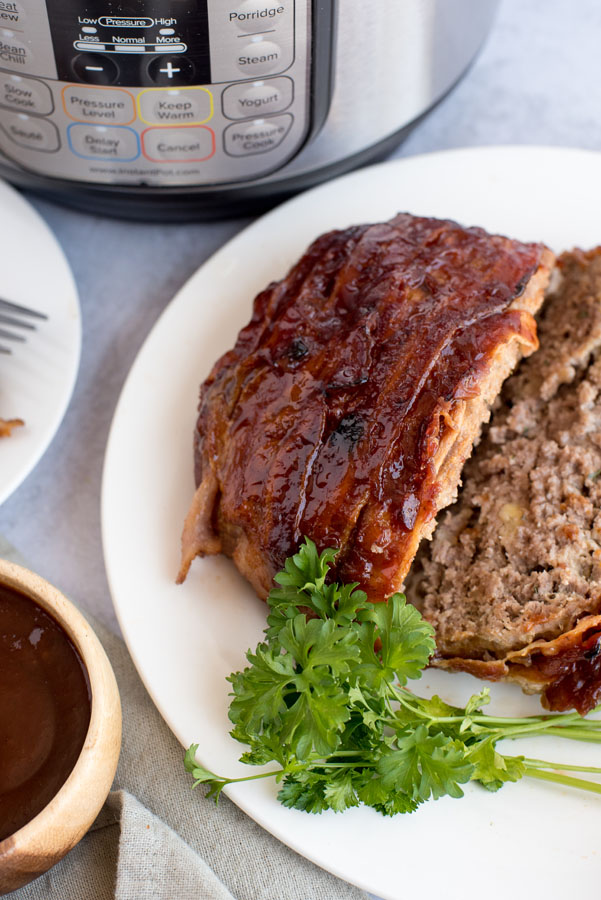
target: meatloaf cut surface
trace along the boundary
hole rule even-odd
[[[443,514],[431,543],[421,549],[407,583],[408,596],[436,628],[437,666],[470,672],[482,678],[516,680],[528,691],[543,691],[543,701],[550,709],[563,710],[573,706],[585,713],[601,699],[601,248],[592,251],[563,254],[558,264],[563,277],[558,289],[546,300],[538,325],[541,350],[522,363],[518,371],[507,381],[488,430],[463,472],[464,487],[457,503]]]
[[[274,575],[307,535],[320,547],[339,547],[334,576],[361,583],[374,599],[384,599],[401,586],[421,538],[431,533],[437,511],[454,500],[460,472],[500,387],[521,356],[537,347],[534,313],[539,308],[554,255],[541,244],[527,244],[446,221],[401,214],[385,224],[356,226],[320,236],[283,280],[272,284],[255,299],[252,320],[241,332],[234,348],[218,361],[201,389],[195,448],[197,490],[184,527],[180,581],[195,556],[222,552],[229,555],[263,598],[270,591]]]

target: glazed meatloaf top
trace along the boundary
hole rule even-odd
[[[432,531],[436,512],[455,498],[460,471],[501,384],[522,355],[537,347],[533,314],[540,305],[554,256],[541,244],[527,244],[446,221],[401,214],[387,223],[331,232],[317,239],[283,281],[272,284],[255,299],[252,320],[240,334],[234,348],[217,362],[201,391],[195,448],[197,490],[184,527],[181,581],[195,555],[226,552],[263,597],[271,590],[273,576],[306,535],[320,546],[340,547],[334,576],[363,585],[374,599],[384,599],[401,586],[421,538]]]
[[[601,248],[590,252],[565,254],[560,260],[562,279],[559,289],[546,300],[539,322],[540,349],[507,382],[487,433],[463,471],[464,488],[458,502],[444,514],[430,546],[422,547],[408,582],[409,596],[436,628],[438,664],[491,678],[514,678],[527,688],[543,690],[547,704],[556,710],[576,706],[581,712],[591,708],[601,699],[601,662],[599,638],[601,631]]]

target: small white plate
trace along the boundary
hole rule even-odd
[[[26,343],[11,343],[12,355],[0,355],[0,418],[22,418],[26,425],[15,429],[10,437],[0,440],[0,503],[4,502],[33,469],[49,445],[62,420],[72,394],[78,370],[81,342],[81,320],[77,291],[68,263],[57,241],[41,217],[15,190],[0,181],[0,297],[47,314],[49,320],[36,322],[37,332],[26,332]]]
[[[135,664],[162,715],[184,746],[198,741],[201,762],[218,773],[237,776],[249,771],[236,761],[244,748],[229,738],[227,674],[245,666],[244,652],[258,643],[265,625],[265,608],[228,560],[218,557],[195,561],[185,585],[176,587],[181,526],[193,493],[192,442],[199,386],[218,356],[232,345],[239,329],[249,321],[254,295],[272,279],[281,278],[314,237],[331,228],[387,219],[398,211],[452,218],[525,240],[543,240],[555,249],[601,244],[601,155],[573,150],[519,147],[460,150],[401,160],[359,171],[299,196],[255,222],[207,262],[183,288],[155,326],[133,366],[115,413],[105,464],[102,505],[104,555],[117,614]],[[505,900],[509,896],[598,896],[601,798],[526,780],[491,794],[472,784],[463,800],[444,799],[424,804],[415,814],[386,818],[367,808],[314,816],[282,807],[276,800],[276,786],[266,780],[232,786],[228,795],[256,821],[294,849],[335,874],[389,900],[425,893],[453,900],[484,895],[490,900]],[[545,759],[595,763],[599,758],[595,746],[533,738],[507,750]],[[441,693],[450,702],[464,702],[480,683],[466,675],[427,672],[418,688]],[[517,715],[541,711],[537,698],[526,698],[516,686],[492,686],[496,714]]]

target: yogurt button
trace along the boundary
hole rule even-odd
[[[261,113],[268,114],[284,111],[291,104],[293,97],[293,82],[288,76],[264,81],[254,82],[250,84],[240,84],[232,85],[225,90],[223,96],[223,108],[225,116],[232,119],[256,117]]]
[[[0,73],[0,106],[19,111],[41,115],[48,115],[53,111],[54,105],[51,92],[47,85],[42,82],[16,75],[10,75],[6,73]]]
[[[258,76],[272,72],[283,67],[283,55],[281,47],[276,42],[260,40],[247,43],[238,54],[237,61],[238,68],[248,77]]]

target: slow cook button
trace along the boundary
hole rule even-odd
[[[261,119],[228,126],[224,133],[225,152],[232,156],[245,156],[267,152],[274,149],[281,144],[291,128],[293,117],[290,113],[268,119]]]
[[[195,127],[189,126],[178,127],[148,128],[142,134],[142,145],[144,156],[149,160],[160,163],[167,162],[202,162],[212,157],[215,152],[215,135],[211,128],[204,126]]]
[[[98,160],[132,161],[138,157],[140,152],[138,135],[133,129],[126,127],[91,126],[82,124],[73,124],[68,127],[67,131],[70,148],[77,155],[83,158]]]
[[[149,124],[181,124],[185,125],[202,124],[210,120],[213,113],[212,94],[206,88],[200,87],[186,89],[164,88],[142,90],[138,96],[139,115],[141,120]]]
[[[133,96],[127,91],[119,88],[85,87],[72,85],[64,88],[62,93],[64,110],[70,118],[80,122],[103,123],[118,125],[125,125],[134,121],[136,113]]]
[[[9,138],[16,144],[22,147],[43,152],[56,152],[60,146],[60,139],[58,131],[53,123],[45,119],[33,118],[25,114],[5,111],[0,111],[0,125]]]
[[[293,81],[288,77],[280,77],[265,81],[231,85],[223,92],[223,109],[226,117],[233,119],[256,117],[260,113],[268,114],[280,112],[288,108],[293,100]]]
[[[0,64],[4,64],[17,67],[25,66],[32,61],[32,54],[30,49],[22,43],[12,31],[0,29]]]
[[[237,59],[238,68],[248,77],[264,75],[282,67],[283,56],[281,47],[273,41],[257,40],[245,45],[239,53]]]
[[[51,113],[54,107],[52,93],[45,83],[18,75],[14,75],[0,72],[0,105],[8,108],[40,115],[47,115]]]

